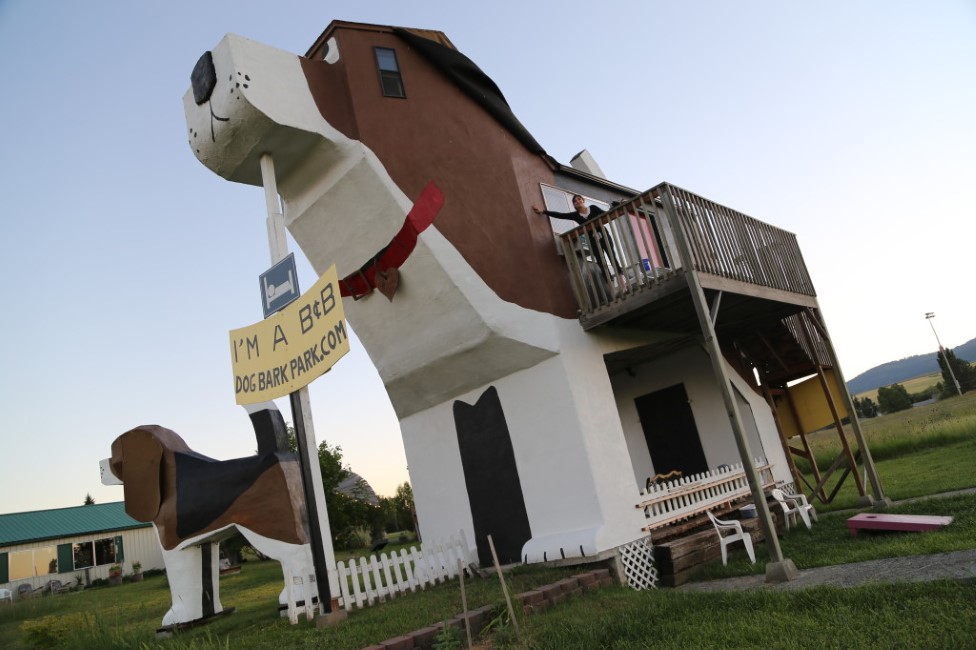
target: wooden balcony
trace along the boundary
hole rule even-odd
[[[673,334],[672,345],[680,347],[703,332],[691,296],[687,273],[694,271],[711,307],[713,324],[724,348],[732,344],[749,352],[750,358],[786,379],[811,373],[818,364],[830,365],[822,345],[822,335],[804,323],[804,312],[817,309],[816,293],[794,235],[665,182],[612,209],[600,217],[561,235],[559,241],[579,307],[579,321],[586,331],[600,326],[650,330]],[[634,364],[633,353],[618,360],[621,365]],[[663,345],[643,354],[658,354],[667,347]]]

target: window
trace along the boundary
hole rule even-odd
[[[122,537],[112,537],[77,543],[72,546],[73,568],[77,569],[112,564],[123,561],[122,544]]]
[[[31,550],[14,552],[9,554],[9,577],[10,581],[33,577],[33,554]]]
[[[95,561],[96,565],[112,564],[116,562],[116,555],[115,540],[111,538],[97,540],[94,542],[95,552]]]
[[[92,542],[83,542],[74,544],[73,549],[73,563],[75,569],[85,568],[94,566],[94,558]]]
[[[36,576],[42,576],[50,574],[54,574],[58,572],[58,565],[57,560],[56,547],[52,546],[34,549],[34,570]]]
[[[405,93],[395,51],[388,48],[374,47],[381,86],[381,90],[384,96],[389,97],[394,97],[405,98]]]
[[[44,576],[57,572],[58,567],[55,547],[43,547],[10,553],[9,558],[9,580],[16,580],[38,576]]]
[[[540,183],[544,201],[545,209],[557,212],[571,212],[575,210],[572,201],[574,193],[548,185]],[[571,221],[559,219],[550,219],[550,223],[555,234],[560,234],[576,228],[577,224]],[[610,207],[610,203],[584,196],[587,205],[595,205],[607,211]]]

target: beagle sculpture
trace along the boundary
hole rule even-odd
[[[158,425],[142,425],[122,434],[112,444],[112,457],[103,462],[103,483],[123,483],[126,513],[138,521],[153,523],[161,543],[173,604],[162,620],[164,628],[199,621],[225,612],[219,597],[219,542],[239,531],[257,551],[280,562],[285,576],[302,577],[310,587],[313,601],[318,597],[314,582],[308,580],[314,573],[298,457],[287,449],[286,426],[274,403],[266,402],[248,407],[259,448],[255,456],[219,461],[193,451],[177,433]],[[293,600],[303,601],[306,595],[302,585],[294,585]],[[279,605],[288,603],[287,585],[279,597]],[[105,475],[104,465],[117,480]]]

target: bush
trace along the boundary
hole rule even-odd
[[[887,387],[880,387],[878,390],[878,403],[881,410],[885,413],[891,413],[911,408],[912,404],[912,400],[904,386],[897,383]]]
[[[365,548],[369,547],[372,539],[371,532],[367,527],[353,527],[349,528],[336,538],[336,545],[344,549],[351,550]]]
[[[74,613],[61,615],[49,615],[36,619],[24,621],[20,626],[21,631],[30,645],[39,648],[54,648],[63,644],[71,635],[76,634],[80,630],[92,627],[87,614],[81,613]]]
[[[936,395],[939,391],[939,385],[933,385],[933,386],[918,392],[910,394],[910,398],[913,404],[927,400]]]

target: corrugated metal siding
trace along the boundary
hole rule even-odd
[[[143,525],[143,527],[123,531],[119,534],[124,538],[125,559],[122,567],[125,574],[132,574],[132,563],[141,562],[143,571],[165,568],[161,547],[154,527]],[[12,589],[15,593],[18,584],[27,583],[36,589],[46,586],[50,580],[57,579],[69,584],[87,571],[88,580],[108,578],[109,564],[62,573],[49,574],[15,581],[8,584],[0,584],[0,587]],[[6,546],[2,549],[4,553],[14,553],[19,551],[92,541],[105,537],[116,537],[102,532],[93,532],[85,534],[15,545]]]
[[[112,503],[0,515],[0,547],[91,533],[117,531],[152,526],[147,523],[138,522],[125,513],[123,501]]]

